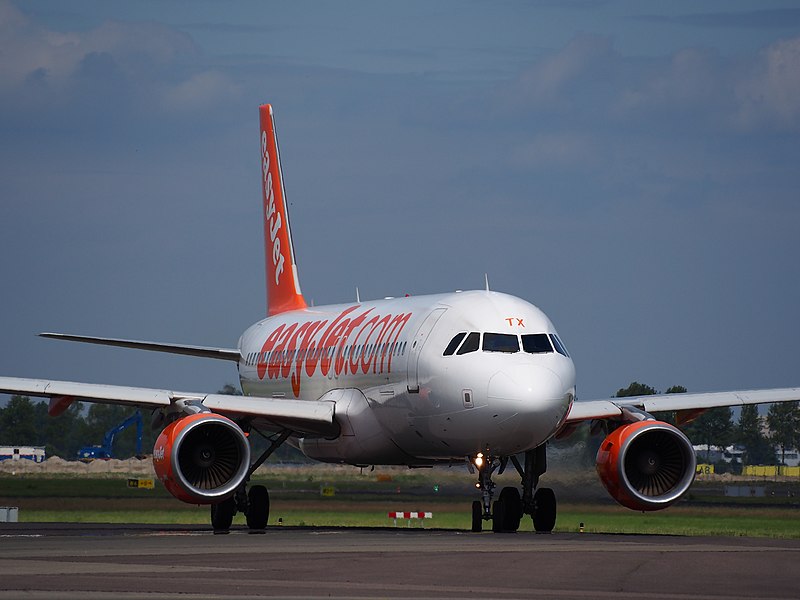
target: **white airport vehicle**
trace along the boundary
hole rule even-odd
[[[44,446],[0,446],[0,461],[9,460],[15,461],[20,460],[28,460],[39,463],[46,459],[46,452]]]

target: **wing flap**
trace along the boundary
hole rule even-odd
[[[722,392],[671,394],[663,394],[633,397],[617,398],[606,400],[575,401],[566,422],[576,422],[592,419],[612,418],[622,415],[622,407],[633,407],[649,412],[691,410],[743,405],[795,401],[800,400],[800,388],[778,388],[774,389],[748,390]]]

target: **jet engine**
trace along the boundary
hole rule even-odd
[[[696,467],[696,457],[690,441],[680,430],[665,422],[646,420],[622,426],[610,433],[602,443],[596,457],[596,466],[599,477],[611,496],[622,505],[633,510],[652,511],[666,508],[678,500],[688,489],[694,480]]]
[[[153,459],[156,474],[170,493],[182,501],[195,504],[215,504],[230,497],[246,478],[250,463],[250,447],[245,433],[230,419],[214,413],[205,412],[185,416],[171,423],[161,432],[154,446]]]

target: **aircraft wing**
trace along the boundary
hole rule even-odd
[[[622,416],[624,408],[635,408],[649,413],[661,411],[693,411],[718,407],[794,401],[800,400],[800,388],[769,389],[705,393],[685,393],[652,395],[574,402],[567,418],[568,424],[586,420],[613,418]]]
[[[46,332],[38,335],[46,338],[128,348],[194,356],[238,362],[241,358],[240,351],[236,349],[221,348],[167,343],[89,336]]]
[[[299,434],[311,434],[334,435],[338,432],[338,425],[335,421],[335,403],[326,401],[225,395],[219,394],[189,393],[148,388],[35,379],[0,377],[0,393],[50,398],[50,414],[59,414],[74,400],[134,406],[149,409],[165,408],[179,401],[198,402],[212,411],[231,417],[253,417],[254,422],[262,426],[270,426],[291,430]]]

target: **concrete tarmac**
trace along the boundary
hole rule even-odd
[[[204,527],[181,526],[1,524],[0,529],[0,599],[111,598],[122,600],[165,598],[197,599],[246,598],[442,598],[667,599],[783,599],[800,597],[800,541],[748,538],[559,534],[475,534],[448,530],[272,527],[258,534],[237,528],[226,534],[216,534]]]

